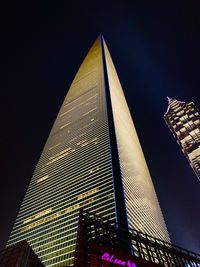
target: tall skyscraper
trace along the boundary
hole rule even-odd
[[[51,131],[32,178],[8,242],[10,245],[23,239],[27,240],[46,266],[64,266],[73,264],[73,255],[75,248],[78,215],[80,207],[100,215],[121,227],[125,228],[132,227],[169,242],[169,237],[153,185],[128,107],[110,55],[102,36],[100,36],[89,51],[73,81]]]
[[[165,121],[173,134],[177,142],[180,146],[182,150],[198,178],[200,181],[200,115],[198,110],[193,102],[186,102],[178,101],[175,99],[168,98],[168,107],[167,111],[164,116]]]

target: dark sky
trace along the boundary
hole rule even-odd
[[[166,95],[184,101],[193,101],[200,109],[200,4],[196,1],[108,1],[74,1],[74,4],[69,4],[70,1],[42,1],[33,4],[27,3],[12,5],[1,7],[1,95],[1,144],[0,223],[0,248],[5,245],[31,177],[60,106],[75,75],[87,52],[99,34],[103,33],[111,54],[124,90],[145,155],[172,240],[175,244],[200,253],[200,184],[171,134],[163,119],[167,106]]]

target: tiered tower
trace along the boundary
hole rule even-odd
[[[168,97],[168,107],[167,111],[164,116],[165,121],[173,134],[177,142],[180,146],[182,151],[186,157],[190,165],[193,169],[199,180],[200,180],[200,115],[198,110],[193,102],[188,102],[177,101],[176,99],[172,99]]]

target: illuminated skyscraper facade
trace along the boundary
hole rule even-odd
[[[123,228],[132,227],[169,242],[169,237],[153,185],[135,129],[131,117],[124,95],[107,47],[101,35],[89,51],[73,81],[51,131],[32,178],[7,245],[15,243],[23,239],[27,240],[46,266],[64,266],[73,264],[73,258],[75,247],[78,215],[80,207],[102,216]]]
[[[200,181],[200,115],[198,110],[193,102],[186,102],[178,101],[175,99],[168,98],[168,107],[167,111],[164,116],[165,121],[173,134],[177,142],[180,146],[182,150],[198,178]]]

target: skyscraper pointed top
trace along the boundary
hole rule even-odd
[[[173,102],[178,100],[171,98],[167,96],[168,104],[171,105],[172,103]]]
[[[99,36],[104,39],[103,33],[100,33]]]
[[[78,209],[84,207],[84,209],[94,211],[122,229],[133,228],[167,241],[170,241],[165,224],[142,150],[115,68],[102,34],[100,34],[88,52],[72,83],[54,124],[35,171],[23,206],[22,206],[9,240],[8,245],[14,244],[17,240],[23,240],[25,235],[33,249],[41,248],[40,258],[46,266],[72,265],[74,260],[73,256],[76,242],[76,226],[78,222]],[[36,244],[35,240],[35,234],[42,237]],[[51,250],[42,247],[44,243],[48,243]],[[65,237],[59,237],[70,234],[70,238],[67,242]],[[54,239],[55,243],[49,243],[49,236]]]
[[[103,45],[105,42],[105,41],[104,37],[102,33],[101,32],[99,36],[102,47]]]
[[[172,100],[173,99],[167,96],[168,104],[170,104]]]
[[[171,98],[167,96],[168,103],[168,107],[166,112],[164,116],[164,117],[167,116],[168,113],[175,108],[176,108],[177,105],[181,105],[186,103],[182,101],[179,101],[176,99]]]
[[[178,101],[167,96],[168,106],[167,110],[164,116],[169,112],[172,107],[174,102],[176,102]]]

